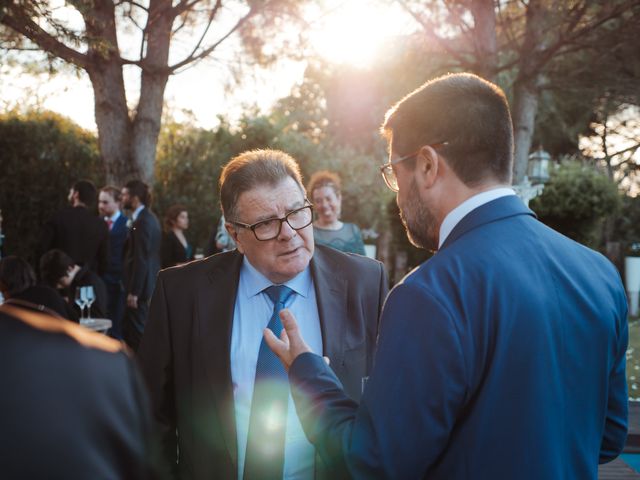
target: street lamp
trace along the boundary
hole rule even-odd
[[[545,184],[549,179],[549,170],[551,161],[551,157],[549,153],[543,150],[541,145],[537,150],[530,154],[528,158],[528,176],[532,184]]]

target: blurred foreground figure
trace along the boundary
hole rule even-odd
[[[116,341],[64,320],[3,304],[0,308],[0,376],[4,386],[0,401],[0,474],[1,478],[56,479],[143,479],[148,477],[148,446],[149,420],[146,394],[135,366]]]
[[[388,113],[383,129],[390,143],[390,162],[380,167],[386,183],[397,195],[397,201],[408,236],[416,246],[438,251],[433,257],[409,274],[389,295],[384,305],[378,348],[372,372],[359,405],[344,394],[339,381],[318,355],[310,354],[292,318],[283,314],[289,342],[281,342],[267,332],[268,341],[288,366],[294,400],[306,434],[323,456],[342,461],[344,472],[355,478],[500,479],[597,479],[597,464],[613,460],[624,447],[627,427],[627,399],[625,361],[628,335],[626,298],[618,273],[608,259],[541,224],[510,188],[513,156],[513,135],[508,103],[501,89],[471,74],[456,74],[435,79],[409,95]]]

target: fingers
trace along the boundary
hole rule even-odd
[[[264,337],[265,341],[270,349],[282,360],[288,349],[288,345],[283,341],[277,338],[271,329],[265,328],[263,332]]]
[[[287,336],[289,340],[290,345],[298,345],[303,341],[300,334],[296,320],[292,313],[288,309],[284,309],[280,312],[280,316],[283,326],[283,331]]]

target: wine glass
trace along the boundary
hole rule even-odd
[[[87,287],[83,287],[85,294],[85,299],[87,303],[88,307],[88,314],[87,319],[91,319],[91,307],[95,300],[95,294],[93,286],[85,286]]]
[[[84,290],[85,287],[80,287],[75,289],[75,302],[79,307],[81,311],[80,321],[84,319],[84,310],[87,304],[86,297]]]

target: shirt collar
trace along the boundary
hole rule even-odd
[[[119,217],[120,217],[121,213],[118,209],[112,216],[108,217],[104,217],[105,221],[111,220],[114,224],[116,222]]]
[[[140,213],[145,207],[146,206],[142,204],[132,213],[132,217],[133,221],[136,221]]]
[[[253,266],[244,255],[240,273],[244,286],[243,293],[249,298],[259,294],[273,284],[273,283]],[[283,284],[290,288],[296,293],[305,298],[309,296],[312,286],[311,275],[309,265],[305,269],[293,278]]]
[[[499,187],[475,195],[469,198],[460,204],[449,213],[445,218],[440,227],[439,236],[439,243],[438,248],[440,248],[458,223],[469,213],[479,207],[489,202],[502,197],[510,195],[515,195],[515,191],[511,188],[507,187]]]

